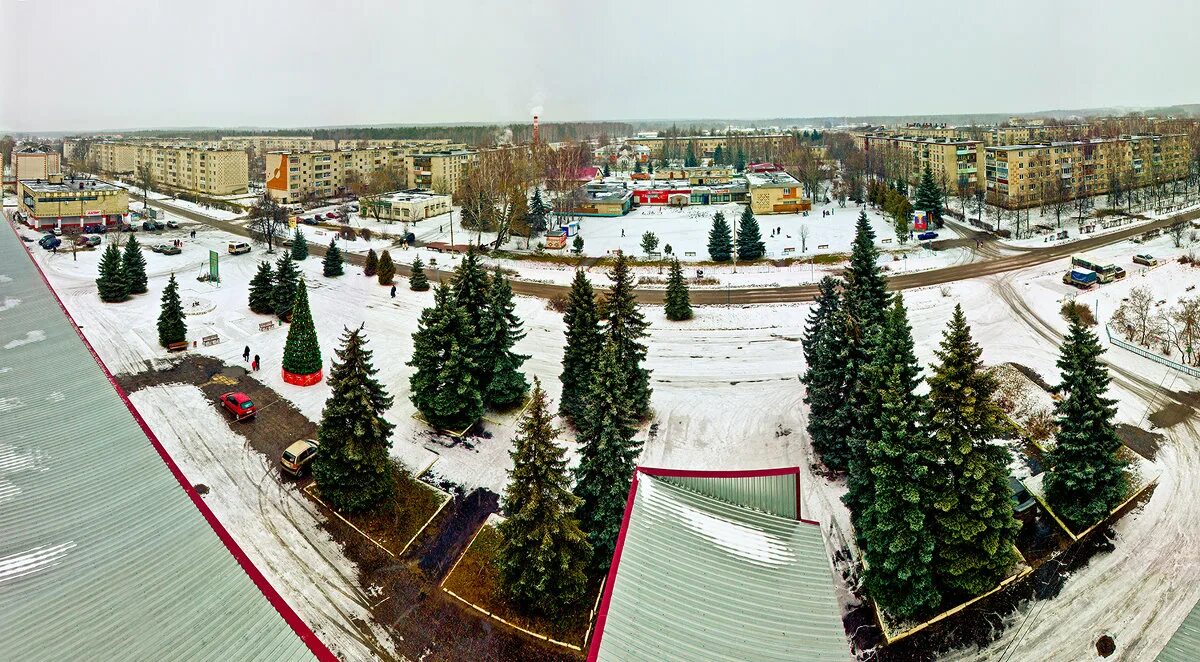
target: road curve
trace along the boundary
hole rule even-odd
[[[1022,253],[976,262],[911,273],[888,275],[888,285],[891,290],[902,290],[936,285],[1026,268],[1139,236],[1146,231],[1165,228],[1178,221],[1189,221],[1200,218],[1200,209],[1102,235],[1045,248],[1029,249]],[[693,305],[720,305],[806,302],[816,299],[817,286],[806,285],[754,288],[693,288],[689,294]],[[227,232],[248,237],[252,234],[242,225],[218,220],[162,200],[151,200],[150,205]],[[567,294],[569,286],[513,280],[511,284],[515,293],[549,299]],[[664,289],[637,289],[636,294],[640,303],[663,304],[665,295]],[[365,263],[365,256],[343,253],[349,263],[360,266]],[[323,257],[326,247],[310,242],[310,253]],[[441,276],[449,276],[449,272],[427,269],[430,279],[436,281]],[[396,263],[397,273],[406,276],[410,273],[407,265]]]

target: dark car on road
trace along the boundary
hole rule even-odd
[[[241,392],[230,392],[222,394],[219,398],[219,401],[224,409],[234,415],[235,420],[242,420],[246,418],[251,418],[256,416],[257,408],[251,399],[245,394]]]

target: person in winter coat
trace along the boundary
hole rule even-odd
[[[396,295],[396,286],[393,284],[391,287],[390,294],[391,298],[395,299]]]
[[[243,357],[244,361],[248,362],[250,358],[250,348],[247,346],[245,346],[243,354]]]
[[[253,371],[258,371],[260,364],[260,357],[256,354],[253,359],[252,368]]]

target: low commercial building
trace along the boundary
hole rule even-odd
[[[1170,135],[1126,136],[1117,138],[1040,144],[996,146],[986,148],[985,170],[986,192],[989,201],[1005,208],[1022,208],[1040,205],[1057,200],[1066,200],[1109,193],[1115,185],[1127,190],[1153,184],[1178,180],[1188,176],[1189,143],[1185,134]]]
[[[724,184],[694,186],[685,180],[667,181],[639,181],[632,187],[633,201],[635,205],[680,206],[719,204],[731,202],[744,202],[747,196],[748,186],[744,179],[739,178]]]
[[[128,193],[125,189],[101,180],[88,178],[65,178],[58,173],[45,179],[23,180],[18,183],[18,212],[21,216],[20,220],[32,228],[45,230],[59,228],[67,232],[81,232],[83,225],[102,224],[113,227],[129,214]]]
[[[413,222],[450,212],[452,207],[451,196],[437,194],[427,190],[411,189],[407,190],[361,197],[359,201],[362,215],[382,221]]]
[[[569,209],[557,209],[556,213],[563,215],[607,217],[621,216],[629,212],[632,207],[632,191],[621,185],[603,183],[587,184],[579,191],[580,195],[569,198],[573,207]]]
[[[244,193],[248,190],[248,156],[242,149],[218,149],[160,144],[117,142],[95,142],[88,147],[88,160],[97,163],[101,171],[107,174],[126,177],[134,177],[143,166],[149,166],[154,185],[200,193],[206,195],[224,195]],[[75,145],[63,144],[68,153],[74,153]]]
[[[713,165],[711,166],[701,166],[663,169],[655,172],[652,178],[656,180],[685,180],[692,185],[728,184],[733,180],[735,173],[733,166],[721,165]]]
[[[789,174],[782,171],[756,173],[743,173],[748,185],[751,211],[756,215],[788,213],[797,213],[811,210],[812,201],[802,196],[802,184]]]

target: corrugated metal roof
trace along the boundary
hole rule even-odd
[[[0,229],[0,449],[0,658],[19,660],[111,659],[146,660],[313,659],[312,653],[237,562],[168,469],[45,286],[12,231]]]
[[[797,505],[798,471],[794,472],[751,476],[708,476],[700,475],[686,476],[656,475],[662,480],[719,500],[734,504],[752,508],[793,520],[798,519]]]
[[[683,484],[705,485],[676,476],[655,476],[637,472],[618,554],[594,637],[591,659],[606,661],[744,661],[850,660],[851,656],[834,591],[831,568],[819,526],[762,512],[686,488]],[[782,503],[786,495],[752,495],[753,490],[791,492],[791,504],[795,504],[795,475],[786,475],[787,480],[746,479],[746,489],[733,488],[730,479],[707,483],[726,497],[742,491],[751,503]]]
[[[1200,602],[1193,608],[1178,628],[1157,658],[1157,662],[1194,662],[1200,659]]]

